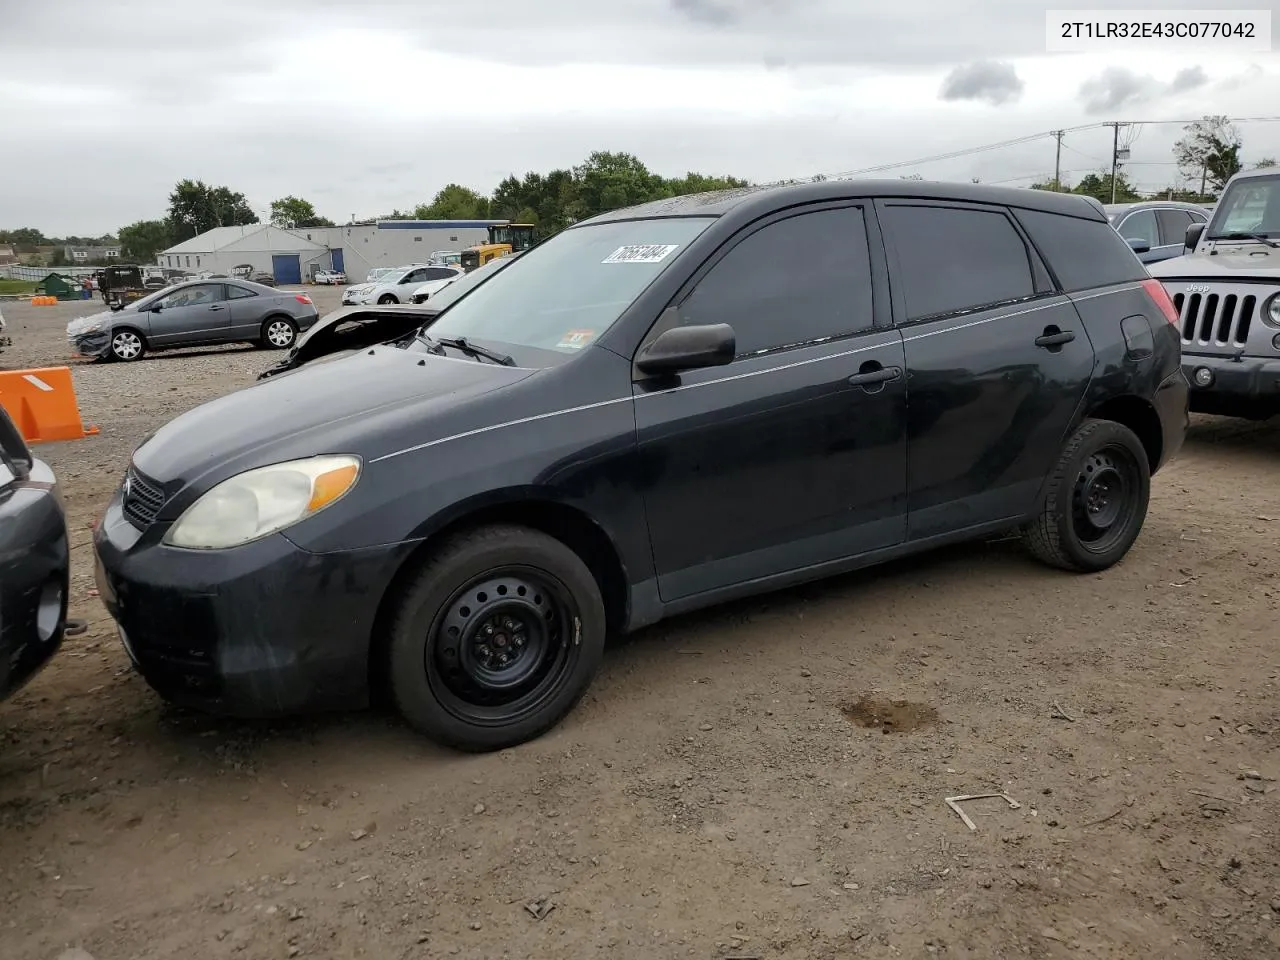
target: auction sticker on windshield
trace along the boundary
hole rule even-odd
[[[649,244],[647,245],[629,245],[620,247],[603,260],[602,263],[657,263],[663,260],[678,248],[679,244]]]
[[[571,330],[566,333],[557,344],[557,349],[580,349],[587,345],[595,336],[595,330]]]

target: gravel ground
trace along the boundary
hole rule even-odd
[[[91,587],[88,531],[140,438],[180,410],[249,383],[277,355],[240,349],[159,355],[133,365],[73,365],[82,411],[100,436],[40,448],[67,488],[76,573],[73,612],[92,622],[22,694],[0,708],[0,958],[46,960],[75,945],[101,960],[324,957],[752,957],[803,960],[843,957],[1259,959],[1280,956],[1280,845],[1276,826],[1280,747],[1276,480],[1280,426],[1198,418],[1182,456],[1157,478],[1147,528],[1127,560],[1106,575],[1070,577],[1032,564],[1011,541],[973,545],[671,621],[616,646],[589,697],[562,726],[537,742],[487,757],[442,753],[379,713],[258,725],[228,722],[164,707],[132,673]],[[5,306],[18,345],[0,358],[8,366],[66,363],[62,324],[84,306]],[[969,831],[943,798],[1003,790],[1021,806],[986,799],[965,805],[978,829]]]

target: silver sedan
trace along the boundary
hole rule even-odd
[[[157,292],[117,310],[111,310],[72,321],[65,331],[74,349],[81,355],[110,360],[129,361],[140,359],[147,351],[244,342],[270,349],[287,349],[318,320],[318,312],[310,297],[300,292],[283,291],[250,281],[229,279],[205,279],[182,283]]]

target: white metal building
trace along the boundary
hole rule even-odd
[[[488,226],[506,224],[507,220],[387,220],[368,223],[286,230],[263,224],[216,228],[159,253],[157,261],[160,266],[192,271],[210,270],[223,273],[240,264],[252,264],[254,268],[274,274],[278,283],[299,283],[325,268],[345,272],[351,282],[361,282],[374,267],[392,267],[427,260],[433,251],[459,251],[488,239]]]
[[[331,252],[332,268],[346,273],[351,282],[362,282],[370,270],[377,267],[390,267],[426,261],[432,252],[445,250],[460,251],[470,246],[488,241],[488,226],[506,224],[506,220],[385,220],[372,223],[352,224],[329,228],[300,228],[296,233],[325,245]]]
[[[196,272],[206,270],[225,273],[240,264],[250,264],[256,269],[274,274],[278,283],[300,283],[303,277],[313,274],[312,263],[319,269],[327,268],[331,262],[327,246],[306,239],[296,233],[264,224],[215,228],[168,249],[157,256],[159,266]]]

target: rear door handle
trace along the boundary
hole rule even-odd
[[[222,305],[213,305],[208,308],[211,311],[220,311],[226,309],[226,307]]]
[[[857,386],[865,386],[892,381],[898,379],[902,372],[900,367],[892,366],[867,371],[848,377],[848,383]]]
[[[1048,333],[1036,338],[1034,342],[1037,347],[1046,347],[1059,346],[1071,342],[1075,339],[1075,335],[1073,331],[1063,331],[1054,333]]]

